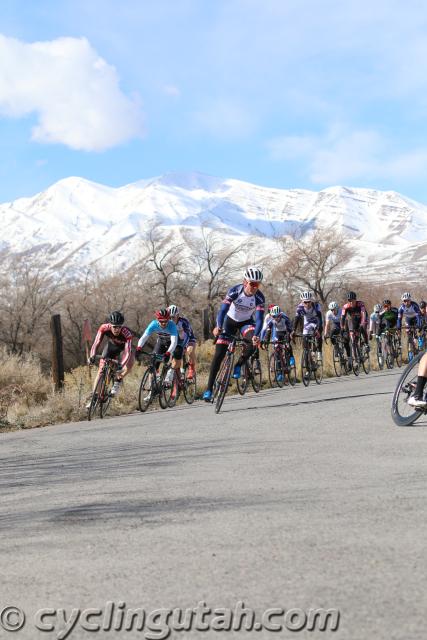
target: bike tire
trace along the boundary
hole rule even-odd
[[[215,409],[215,413],[219,413],[221,409],[225,396],[227,392],[230,381],[232,369],[234,358],[233,356],[226,356],[219,373],[217,377],[216,383],[218,386],[218,392],[216,396]]]
[[[251,381],[252,387],[255,393],[259,393],[261,389],[262,385],[262,372],[261,363],[259,358],[252,358],[249,364],[251,375]]]
[[[317,360],[316,358],[315,368],[314,366],[313,372],[315,381],[317,384],[321,384],[323,377],[323,360]]]
[[[241,374],[240,378],[236,379],[236,382],[238,393],[243,396],[246,392],[248,388],[249,384],[249,379],[250,375],[249,370],[249,364],[246,360],[241,366]]]
[[[100,408],[100,400],[101,392],[104,382],[104,377],[102,373],[98,380],[95,390],[92,394],[91,402],[89,407],[87,411],[87,418],[90,422],[94,417],[96,413]]]
[[[278,383],[276,377],[276,372],[275,361],[276,355],[274,351],[270,355],[268,359],[268,373],[270,385],[271,388],[274,388],[278,386]]]
[[[148,367],[143,375],[139,388],[138,397],[138,407],[139,411],[144,412],[147,410],[152,401],[154,396],[153,379],[153,374]]]
[[[310,382],[311,373],[311,369],[308,365],[311,357],[308,349],[304,348],[302,353],[301,360],[301,370],[302,382],[307,388]]]
[[[335,373],[337,377],[341,377],[342,373],[342,359],[340,350],[334,345],[333,348],[333,364]]]
[[[188,379],[188,367],[186,367],[184,371],[184,379],[183,390],[184,398],[187,404],[192,404],[195,400],[197,396],[197,385],[196,372],[194,371],[192,379]]]
[[[172,382],[170,387],[165,387],[164,390],[165,397],[168,408],[173,408],[176,404],[180,396],[181,392],[181,387],[175,370]]]
[[[392,398],[391,415],[394,422],[397,426],[410,426],[422,415],[426,412],[408,406],[407,401],[415,389],[417,374],[418,363],[424,354],[422,352],[410,362],[405,368],[400,377]],[[402,412],[408,407],[409,414],[406,415]]]
[[[395,359],[396,363],[399,368],[402,366],[403,362],[402,353],[402,349],[399,343],[395,350]]]
[[[369,348],[367,344],[363,344],[361,351],[362,366],[365,373],[367,375],[370,373],[371,369],[370,356],[370,352]]]
[[[379,340],[377,340],[376,353],[378,366],[380,370],[383,370],[384,366],[384,356],[381,344]]]
[[[104,386],[103,391],[101,396],[101,400],[99,409],[100,417],[103,418],[107,413],[112,401],[112,398],[110,394],[112,387],[114,383],[114,376],[112,372],[107,370],[104,377]]]

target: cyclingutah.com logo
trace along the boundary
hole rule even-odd
[[[64,640],[77,628],[91,632],[140,631],[146,640],[162,640],[168,638],[173,631],[241,631],[264,630],[274,632],[287,631],[337,631],[341,613],[336,609],[309,609],[273,607],[260,611],[245,606],[244,601],[238,601],[233,608],[219,607],[211,608],[202,600],[193,608],[160,608],[149,611],[142,607],[130,608],[122,601],[117,602],[107,601],[102,607],[78,608],[41,608],[30,617],[20,607],[6,606],[0,612],[0,627],[7,631],[18,631],[31,622],[33,627],[41,631],[55,633],[57,640]]]

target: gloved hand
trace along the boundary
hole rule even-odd
[[[90,356],[88,359],[88,364],[91,365],[95,363],[95,356]]]
[[[167,351],[163,356],[163,362],[167,364],[169,362],[171,355],[171,353]]]

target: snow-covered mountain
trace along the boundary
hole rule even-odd
[[[331,225],[347,234],[357,254],[347,268],[362,278],[396,280],[417,280],[427,265],[427,207],[395,192],[384,192],[361,188],[331,187],[318,192],[299,189],[272,189],[232,179],[221,179],[198,173],[175,174],[171,173],[153,179],[143,180],[118,188],[112,188],[80,178],[72,177],[61,180],[34,197],[20,199],[0,205],[1,250],[15,253],[43,251],[52,266],[73,269],[99,262],[117,266],[128,266],[140,255],[143,235],[154,221],[156,226],[174,230],[178,240],[182,229],[192,228],[197,232],[202,226],[223,229],[228,239],[256,236],[265,249],[273,248],[272,238],[301,228],[308,231],[316,225]]]

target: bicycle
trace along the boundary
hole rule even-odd
[[[258,348],[256,348],[254,352],[241,366],[241,377],[236,380],[237,384],[237,388],[240,395],[244,395],[249,387],[249,383],[251,383],[254,390],[257,394],[260,390],[262,385],[262,371]]]
[[[289,339],[285,339],[284,341],[277,341],[267,344],[273,344],[273,352],[268,357],[268,369],[270,386],[273,388],[276,386],[282,387],[289,384],[293,386],[297,383],[295,360],[293,365],[290,361],[291,355],[290,356],[291,351]]]
[[[175,369],[172,382],[171,383],[172,390],[169,396],[168,403],[168,407],[173,408],[178,400],[182,392],[185,400],[188,404],[192,404],[197,396],[197,388],[196,373],[194,370],[192,379],[188,377],[189,362],[188,361],[184,350],[183,359],[183,365],[182,369]]]
[[[95,415],[98,411],[100,418],[103,418],[106,414],[110,406],[112,398],[111,394],[111,390],[115,381],[115,375],[120,366],[120,364],[118,360],[111,358],[102,358],[102,356],[95,356],[95,361],[99,361],[103,360],[103,364],[102,369],[99,375],[95,390],[92,394],[91,402],[87,411],[87,418],[89,422]]]
[[[338,334],[331,338],[330,339],[333,346],[333,364],[335,373],[337,377],[341,377],[342,374],[348,375],[350,370],[348,362],[347,353],[345,349],[343,335]],[[325,336],[325,344],[328,338]]]
[[[225,355],[214,382],[211,402],[215,405],[215,413],[219,413],[229,386],[232,373],[236,347],[248,341],[232,336]]]
[[[362,366],[365,373],[369,375],[371,367],[370,368],[369,345],[364,341],[366,340],[361,341],[361,335],[359,330],[350,330],[350,339],[351,351],[353,358],[353,362],[352,366],[354,375],[358,376],[360,371],[360,366]]]
[[[393,420],[397,426],[410,426],[422,415],[427,413],[427,409],[415,408],[408,404],[408,400],[414,393],[416,388],[418,371],[418,364],[425,353],[419,353],[408,364],[400,377],[392,398],[391,414]]]
[[[380,337],[382,342],[383,348],[383,352],[385,355],[385,363],[388,369],[392,369],[394,367],[395,353],[395,347],[392,333],[389,329],[385,329],[382,333]]]
[[[384,366],[384,355],[382,345],[381,335],[377,335],[375,336],[376,340],[376,354],[378,366],[380,370],[383,370]]]
[[[301,359],[301,373],[303,385],[307,387],[310,383],[310,379],[314,379],[317,384],[320,384],[323,378],[323,361],[321,352],[317,350],[317,339],[314,334],[293,334],[297,337],[303,338],[303,349]]]
[[[163,355],[153,353],[149,354],[143,351],[142,354],[149,357],[148,364],[141,380],[138,395],[138,408],[141,412],[145,412],[156,397],[158,397],[160,406],[163,410],[170,406],[170,397],[173,391],[173,384],[167,385],[165,382],[166,375],[170,368],[170,364],[163,361]],[[162,370],[159,375],[155,364],[161,361],[163,362]]]
[[[407,327],[407,344],[408,362],[411,362],[414,357],[418,354],[418,341],[416,337],[415,327]]]

